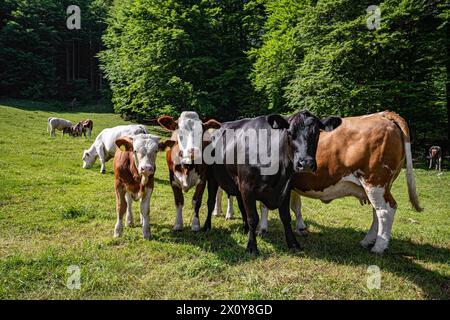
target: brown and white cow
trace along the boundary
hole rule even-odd
[[[114,159],[115,187],[116,197],[117,220],[114,231],[114,236],[119,237],[122,233],[123,228],[122,223],[123,216],[127,211],[126,221],[126,225],[130,227],[133,223],[132,210],[132,202],[140,199],[140,213],[143,235],[144,239],[150,239],[151,235],[150,231],[149,220],[150,200],[154,185],[154,175],[156,168],[155,162],[158,150],[163,150],[167,147],[165,142],[159,142],[160,138],[149,134],[140,134],[133,136],[123,136],[114,141],[117,147]]]
[[[80,136],[84,135],[85,138],[89,137],[90,140],[93,128],[93,121],[89,119],[85,119],[78,122],[76,125],[72,126],[72,135],[75,136]]]
[[[176,122],[171,116],[163,116],[158,119],[158,123],[164,128],[172,133],[172,137],[167,142],[170,148],[166,152],[166,158],[169,170],[169,175],[175,201],[176,211],[176,219],[173,229],[177,231],[183,229],[183,222],[182,211],[184,203],[184,199],[183,192],[188,192],[192,187],[196,187],[192,202],[194,209],[194,216],[192,222],[192,231],[200,231],[199,212],[202,198],[207,181],[206,173],[207,171],[206,165],[202,163],[203,133],[210,129],[216,129],[220,127],[220,123],[214,120],[210,120],[203,123],[196,112],[186,111],[182,113]]]
[[[320,133],[316,156],[317,170],[312,173],[296,173],[293,178],[292,185],[294,191],[291,196],[291,209],[295,212],[297,220],[297,232],[304,232],[306,227],[301,216],[301,208],[300,195],[322,200],[326,204],[337,198],[353,196],[359,199],[362,204],[369,202],[373,208],[373,220],[369,231],[361,243],[362,247],[370,248],[373,253],[383,253],[388,246],[395,212],[397,208],[397,204],[391,193],[391,186],[399,174],[406,158],[406,174],[409,198],[415,211],[422,211],[418,199],[413,171],[409,128],[405,120],[394,112],[387,111],[364,116],[343,118],[342,124],[333,131]],[[262,217],[260,227],[262,234],[267,230],[267,209],[262,206]]]

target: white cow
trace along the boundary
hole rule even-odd
[[[84,150],[82,158],[83,162],[83,169],[91,168],[98,156],[101,163],[101,167],[100,172],[105,174],[105,163],[109,160],[114,157],[116,149],[116,145],[115,141],[120,137],[125,136],[130,136],[132,137],[138,134],[148,134],[147,129],[142,125],[122,125],[111,128],[107,128],[101,131],[99,135],[96,138],[94,142],[88,150]]]
[[[70,121],[60,118],[50,117],[48,119],[47,132],[50,132],[50,137],[55,137],[55,130],[57,129],[61,131],[62,131],[62,137],[66,131],[65,129],[67,129],[73,125]]]

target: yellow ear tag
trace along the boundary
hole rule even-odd
[[[121,151],[126,151],[126,149],[124,145],[121,145],[120,148]]]

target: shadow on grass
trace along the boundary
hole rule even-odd
[[[390,249],[381,256],[373,254],[367,249],[362,248],[359,243],[364,237],[366,233],[347,227],[333,227],[325,226],[309,220],[308,224],[320,230],[319,232],[311,232],[305,237],[296,236],[303,248],[305,256],[315,259],[325,260],[344,265],[360,265],[364,266],[377,265],[382,270],[388,271],[413,282],[422,289],[428,299],[450,299],[450,279],[435,271],[430,270],[413,260],[419,260],[424,263],[429,262],[447,265],[450,261],[450,250],[445,248],[437,247],[427,244],[418,244],[410,241],[393,238],[390,243]],[[271,243],[279,251],[287,251],[282,224],[276,219],[270,219],[271,231],[264,236],[264,241]]]
[[[160,225],[158,228],[161,235],[160,239],[158,241],[175,243],[178,244],[187,244],[195,246],[206,252],[212,253],[221,261],[229,265],[236,265],[256,258],[254,256],[248,253],[245,250],[247,243],[247,236],[244,236],[244,242],[240,243],[237,239],[243,237],[233,237],[237,232],[241,232],[243,234],[242,224],[237,222],[228,227],[214,226],[214,220],[213,222],[212,230],[205,232],[202,230],[198,232],[191,231],[190,225],[185,225],[183,231],[173,231],[171,225]],[[265,258],[265,256],[263,255],[258,258]]]

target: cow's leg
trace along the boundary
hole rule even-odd
[[[100,163],[101,164],[100,173],[104,174],[106,171],[105,167],[106,157],[104,149],[100,147],[101,148],[97,148],[97,152]]]
[[[260,208],[261,216],[259,228],[258,233],[260,235],[264,235],[268,230],[268,213],[269,211],[267,207],[261,202],[260,203]]]
[[[376,240],[378,231],[378,217],[375,209],[373,209],[373,218],[371,226],[367,234],[363,240],[359,243],[365,248],[369,248],[373,246]]]
[[[252,192],[247,190],[242,190],[241,194],[242,198],[243,206],[246,212],[247,217],[247,221],[249,229],[249,238],[247,246],[247,251],[252,254],[258,254],[256,235],[256,230],[259,220],[259,219],[256,207],[256,200]]]
[[[374,253],[381,254],[388,248],[391,232],[393,222],[396,209],[396,203],[387,187],[369,187],[367,192],[369,200],[376,211],[376,213],[378,220],[378,227],[376,240],[374,245],[371,250]]]
[[[307,227],[302,217],[301,208],[301,199],[300,195],[293,191],[291,193],[290,206],[291,210],[295,213],[296,219],[296,228],[295,232],[299,235],[306,235],[308,234]]]
[[[430,158],[429,169],[432,169],[432,163],[433,159],[431,155]]]
[[[178,187],[174,186],[172,186],[172,188],[174,196],[176,209],[176,216],[175,223],[173,229],[175,231],[179,231],[183,229],[183,217],[182,213],[184,202],[184,198],[182,190]]]
[[[280,218],[283,224],[285,232],[286,241],[288,248],[293,250],[297,250],[301,248],[292,230],[291,223],[291,219],[289,207],[290,199],[290,195],[288,192],[288,194],[284,200],[279,208],[279,212]]]
[[[126,226],[131,227],[133,226],[133,221],[132,206],[133,200],[131,195],[128,191],[125,195],[126,202],[127,206],[127,209],[125,221]]]
[[[442,157],[439,157],[438,162],[438,169],[440,173],[441,171],[441,169]]]
[[[241,195],[236,196],[239,208],[241,212],[243,223],[243,227],[244,233],[248,233],[249,231],[249,226],[247,217],[247,213],[242,199]]]
[[[194,214],[192,222],[192,231],[196,232],[200,231],[199,212],[201,206],[202,198],[206,185],[206,181],[201,181],[196,187],[194,195],[192,202],[192,205],[194,209]]]
[[[215,206],[213,213],[214,216],[221,216],[222,214],[222,198],[223,190],[220,188],[219,187],[217,193],[216,197],[216,201]]]
[[[127,208],[127,205],[125,197],[125,190],[119,186],[116,186],[116,206],[117,220],[114,231],[114,237],[120,237],[121,234],[123,229],[122,220]]]
[[[218,190],[218,184],[211,172],[208,172],[207,177],[208,175],[208,193],[207,208],[208,212],[203,229],[203,231],[207,231],[211,230],[211,221],[212,213],[214,209],[216,201],[216,197]]]
[[[225,219],[228,220],[232,219],[234,215],[233,200],[233,196],[229,195],[228,194],[227,203],[227,211]]]
[[[150,226],[149,222],[150,202],[151,197],[153,189],[151,188],[145,188],[144,194],[142,196],[140,206],[140,212],[142,219],[142,226],[143,238],[149,240],[151,237]]]

